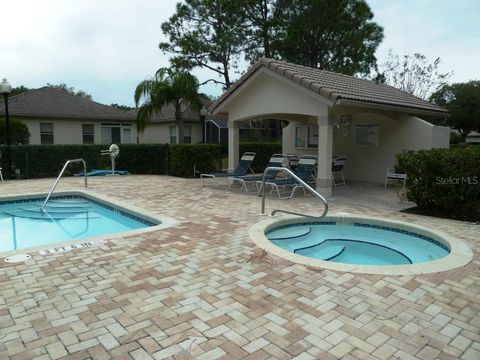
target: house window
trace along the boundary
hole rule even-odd
[[[318,147],[318,126],[303,126],[296,128],[296,135],[295,146],[298,148],[314,148]]]
[[[170,144],[175,144],[177,143],[176,138],[177,140],[176,133],[176,126],[169,126],[170,140]]]
[[[123,143],[131,143],[131,124],[109,123],[102,123],[101,128],[101,138],[102,144]]]
[[[40,134],[41,144],[47,145],[51,145],[55,143],[54,142],[53,123],[40,123]]]
[[[122,128],[123,134],[123,138],[122,143],[131,143],[131,127],[124,127]]]
[[[82,127],[83,144],[94,144],[94,125],[92,124],[83,124]]]
[[[187,144],[191,143],[192,140],[191,135],[192,127],[190,126],[184,126],[184,143],[188,143]]]

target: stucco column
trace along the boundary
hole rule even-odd
[[[325,196],[331,196],[332,192],[331,167],[333,146],[333,126],[330,124],[328,115],[322,115],[317,117],[319,130],[318,135],[318,169],[316,183],[316,190],[321,194]]]
[[[237,166],[239,162],[239,124],[240,123],[228,120],[228,170],[233,171]]]

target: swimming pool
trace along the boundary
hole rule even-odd
[[[397,221],[349,216],[329,216],[319,221],[307,220],[296,217],[269,218],[253,226],[250,230],[250,237],[259,246],[273,254],[294,262],[319,268],[346,271],[377,274],[412,274],[427,273],[445,270],[464,265],[472,259],[473,255],[469,247],[460,240],[434,230]]]
[[[331,221],[329,222],[316,222],[293,224],[282,226],[269,230],[266,235],[273,244],[293,253],[322,260],[349,264],[372,265],[403,265],[430,261],[447,256],[450,250],[447,246],[431,238],[412,232],[389,227],[357,223],[342,224]]]
[[[156,229],[171,226],[174,222],[170,219],[151,215],[140,209],[125,205],[100,196],[85,192],[67,192],[57,194],[50,199],[42,212],[41,207],[46,196],[31,195],[12,199],[0,198],[0,253],[5,254],[10,253],[23,249],[36,249],[45,248],[52,244],[63,244],[115,234],[128,232],[132,233],[150,229]]]

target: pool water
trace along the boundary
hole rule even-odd
[[[431,238],[411,232],[392,228],[373,225],[356,223],[350,224],[340,224],[333,222],[326,223],[312,223],[294,224],[278,227],[270,230],[265,234],[271,242],[280,247],[296,254],[321,260],[351,264],[370,265],[403,265],[427,262],[447,256],[449,252],[448,247]]]
[[[157,225],[103,204],[88,199],[80,196],[68,196],[50,199],[43,212],[40,210],[44,199],[39,199],[15,201],[0,202],[0,252],[21,249],[72,240],[78,240],[98,236],[122,232]]]

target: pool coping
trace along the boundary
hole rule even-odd
[[[81,196],[93,201],[106,205],[135,216],[145,221],[155,224],[155,225],[139,229],[134,229],[126,231],[79,239],[77,240],[69,240],[15,250],[0,252],[0,259],[13,255],[37,252],[48,249],[65,247],[71,245],[91,242],[95,245],[100,245],[106,240],[115,237],[131,236],[167,228],[177,225],[178,221],[167,216],[157,214],[150,211],[125,202],[102,195],[88,189],[86,190],[81,189],[79,190],[69,190],[54,192],[53,198],[60,196]],[[17,194],[5,196],[0,196],[0,201],[10,201],[25,200],[39,198],[45,198],[49,193],[41,192],[32,193]]]
[[[473,253],[471,249],[465,242],[446,233],[418,225],[414,225],[400,221],[383,218],[352,215],[337,215],[333,214],[321,219],[308,219],[290,215],[284,215],[266,218],[255,224],[249,230],[249,237],[255,244],[269,253],[289,261],[314,268],[355,273],[387,275],[409,275],[426,274],[449,270],[468,264],[473,258]],[[274,227],[298,223],[318,222],[319,221],[333,221],[342,223],[359,223],[390,227],[415,233],[432,238],[450,248],[450,254],[443,258],[423,263],[384,266],[343,264],[315,259],[295,254],[277,246],[267,239],[265,233]]]

